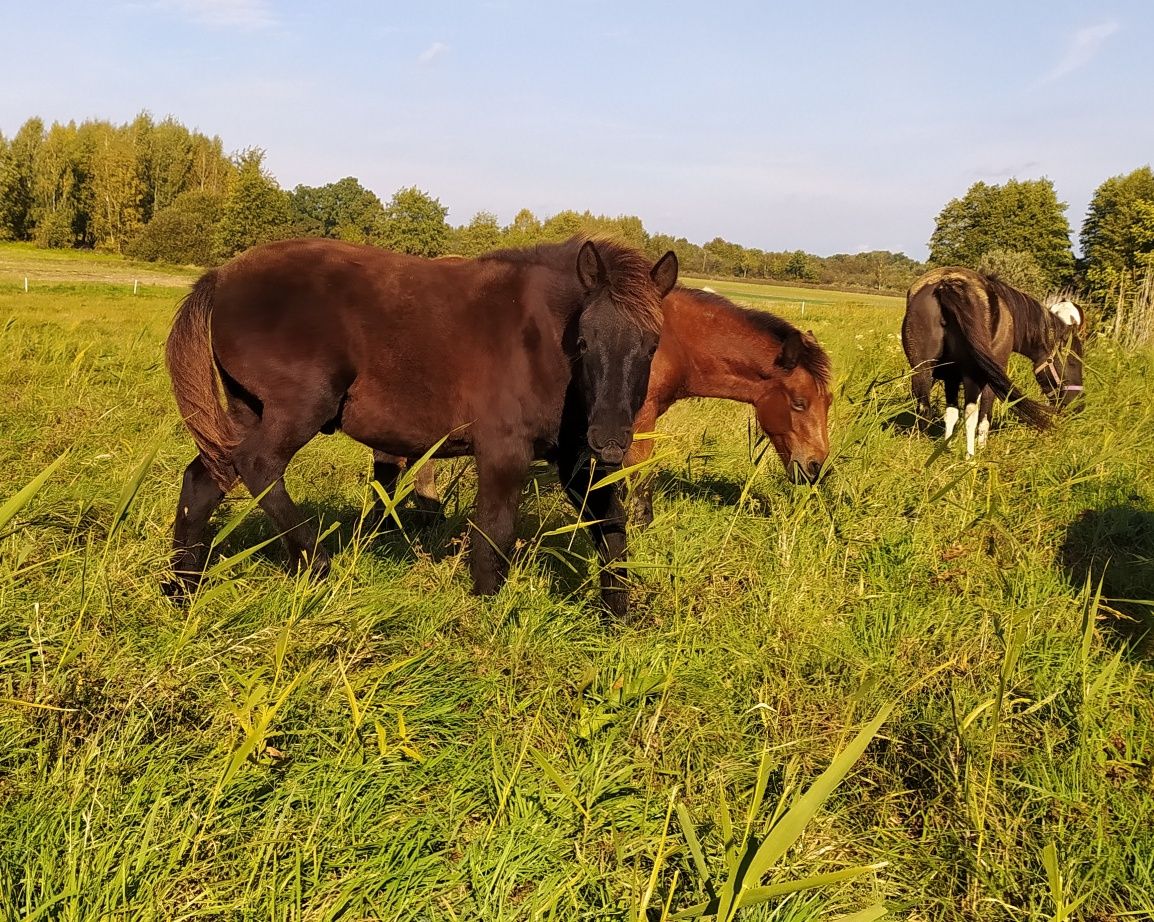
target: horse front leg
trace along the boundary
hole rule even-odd
[[[602,603],[611,615],[623,621],[628,617],[629,603],[629,588],[621,566],[627,555],[626,514],[617,483],[593,490],[595,474],[587,462],[575,457],[567,457],[559,461],[559,474],[570,502],[591,521],[589,526],[601,563],[600,582]]]
[[[478,448],[476,458],[478,485],[475,516],[470,523],[470,565],[474,591],[477,595],[492,595],[498,591],[506,580],[515,534],[516,515],[531,456],[529,451],[489,453]]]

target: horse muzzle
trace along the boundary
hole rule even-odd
[[[803,463],[794,459],[789,465],[787,470],[789,478],[793,484],[815,484],[822,475],[822,463],[816,460],[812,460]]]

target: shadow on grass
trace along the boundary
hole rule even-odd
[[[1142,507],[1119,506],[1098,510],[1087,510],[1068,526],[1061,550],[1061,563],[1068,578],[1074,586],[1080,587],[1088,582],[1094,591],[1100,583],[1104,610],[1109,616],[1104,625],[1116,640],[1144,657],[1154,655],[1154,511]]]
[[[413,564],[421,557],[437,563],[460,553],[473,511],[472,502],[459,499],[455,480],[439,505],[411,494],[397,510],[400,526],[392,519],[385,520],[379,508],[363,509],[340,499],[299,499],[297,506],[325,537],[322,544],[331,555],[337,556],[359,543],[363,553],[376,559],[399,564]],[[550,467],[534,465],[517,517],[517,546],[514,559],[530,551],[556,595],[572,596],[589,589],[591,575],[590,562],[597,556],[590,537],[581,532],[542,536],[544,532],[560,529],[575,522],[574,510],[560,497],[556,472]],[[217,548],[211,563],[267,541],[252,557],[271,566],[286,568],[287,560],[282,542],[274,539],[277,530],[261,509],[254,508]],[[247,495],[237,492],[235,500],[215,516],[210,535],[236,510],[236,504],[250,501]],[[535,492],[542,495],[540,507],[531,500]]]
[[[654,474],[654,502],[659,505],[663,498],[675,497],[699,501],[717,506],[734,507],[739,505],[746,484],[744,480],[732,479],[711,474],[702,473],[691,479],[683,474],[673,471],[661,469]],[[761,504],[768,503],[768,497],[753,486],[745,495],[747,504],[751,501]]]

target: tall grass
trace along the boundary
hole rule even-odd
[[[976,464],[914,432],[899,343],[897,302],[807,304],[804,324],[832,349],[838,374],[831,475],[818,487],[791,487],[755,439],[746,409],[725,403],[679,403],[663,422],[654,526],[632,536],[631,567],[641,619],[625,629],[601,623],[591,548],[546,469],[527,485],[511,582],[492,600],[471,597],[461,540],[475,482],[467,462],[445,464],[446,520],[375,533],[361,515],[372,502],[365,450],[340,437],[316,440],[290,469],[289,488],[330,533],[334,570],[323,584],[286,574],[274,528],[239,494],[220,512],[212,576],[190,607],[176,610],[160,594],[179,476],[191,450],[171,407],[159,349],[178,292],[75,289],[0,296],[0,630],[0,917],[14,919],[832,919],[1130,919],[1154,914],[1154,701],[1149,633],[1154,588],[1152,355],[1102,340],[1087,351],[1087,410],[1041,438],[1002,416]],[[802,319],[786,295],[780,312]]]

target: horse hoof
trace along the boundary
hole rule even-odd
[[[185,607],[190,603],[192,594],[195,589],[195,585],[190,586],[186,581],[176,577],[172,577],[160,583],[160,589],[163,595],[173,604],[179,607]]]
[[[617,624],[627,624],[632,620],[629,609],[629,593],[624,590],[613,590],[602,593],[602,603],[609,619]]]

